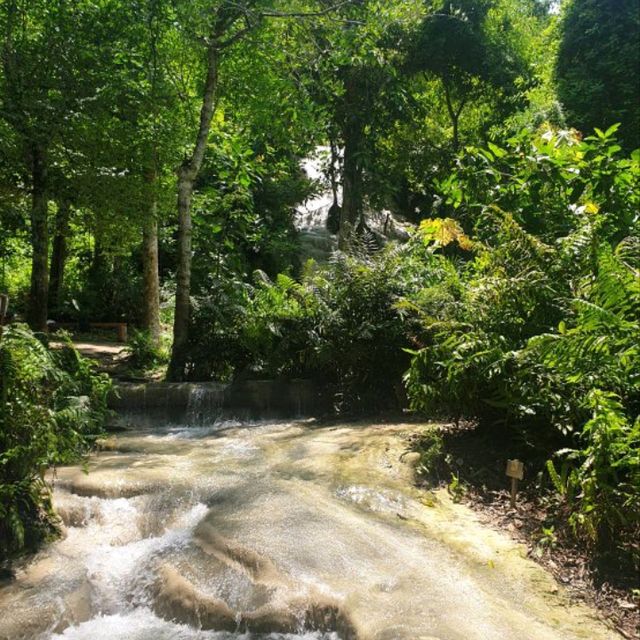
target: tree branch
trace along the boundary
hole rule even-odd
[[[344,0],[335,3],[325,8],[314,11],[295,11],[289,12],[272,9],[257,10],[253,11],[247,4],[243,4],[231,0],[227,0],[227,4],[235,9],[244,13],[247,17],[252,15],[258,18],[295,19],[297,18],[302,19],[318,17],[322,17],[332,13],[345,6],[352,5],[359,0]],[[352,22],[362,24],[358,21],[345,19],[344,22]]]
[[[260,15],[264,17],[281,18],[303,18],[320,17],[333,12],[344,6],[350,5],[354,4],[354,0],[344,0],[321,10],[309,12],[283,12],[272,10],[261,11]]]

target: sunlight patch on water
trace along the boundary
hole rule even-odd
[[[403,513],[406,509],[406,501],[405,497],[398,493],[390,490],[381,490],[359,485],[339,487],[335,493],[338,498],[345,501],[350,502],[371,511],[383,513]]]

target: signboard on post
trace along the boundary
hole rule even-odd
[[[515,508],[516,504],[516,500],[518,481],[524,479],[524,463],[516,459],[512,460],[507,460],[506,475],[511,478],[511,496],[510,503],[512,508]]]
[[[513,460],[508,460],[507,462],[506,475],[511,478],[514,478],[518,480],[522,480],[524,476],[524,465],[520,460],[515,459]]]

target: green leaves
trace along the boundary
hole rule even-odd
[[[614,5],[600,0],[575,0],[565,5],[560,26],[561,41],[556,64],[556,75],[559,97],[565,108],[568,124],[587,134],[595,127],[617,123],[605,131],[596,128],[596,136],[604,141],[617,132],[627,151],[640,146],[640,85],[632,80],[637,74],[638,55],[637,44],[640,37],[640,13],[635,0],[621,0]]]
[[[633,529],[640,526],[640,503],[638,499],[638,488],[640,484],[640,419],[631,422],[618,395],[595,388],[589,392],[586,401],[592,413],[580,436],[581,448],[558,451],[555,455],[566,460],[564,467],[567,471],[561,479],[555,471],[555,467],[550,460],[547,467],[555,487],[561,495],[566,496],[574,511],[569,520],[576,534],[587,538],[593,544],[604,543],[623,529]]]
[[[48,466],[76,461],[89,448],[89,436],[99,432],[106,414],[106,395],[111,385],[105,375],[94,374],[92,367],[69,344],[52,352],[23,325],[12,325],[4,329],[0,345],[0,557],[23,551],[26,546],[32,551],[43,539],[55,533],[56,521],[50,505],[50,489],[43,480],[43,472]]]
[[[471,250],[473,247],[473,243],[469,237],[465,235],[460,224],[451,218],[437,219],[428,219],[424,220],[420,223],[418,233],[422,240],[428,245],[433,243],[438,247],[445,247],[455,242],[462,250]]]
[[[542,137],[521,134],[501,148],[466,156],[456,174],[440,184],[446,191],[454,188],[464,195],[455,219],[425,220],[420,233],[428,245],[452,245],[462,229],[458,219],[474,230],[475,258],[460,266],[460,303],[424,310],[424,348],[414,351],[406,382],[413,407],[429,415],[466,416],[497,430],[507,424],[528,440],[543,446],[554,428],[570,446],[558,452],[559,468],[553,460],[547,464],[548,475],[562,499],[567,501],[576,535],[591,544],[623,533],[633,536],[639,526],[638,421],[633,421],[640,405],[640,258],[637,212],[638,182],[633,159],[621,158],[612,138],[616,127],[582,142],[574,135],[548,130]],[[428,303],[436,299],[429,286]]]

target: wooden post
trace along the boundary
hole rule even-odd
[[[511,483],[510,504],[511,508],[515,508],[516,504],[516,500],[518,483],[518,479],[516,478],[511,478]]]
[[[523,479],[524,475],[524,464],[515,458],[514,460],[507,460],[506,475],[511,478],[511,489],[510,502],[511,508],[515,508],[518,484],[518,481]]]

